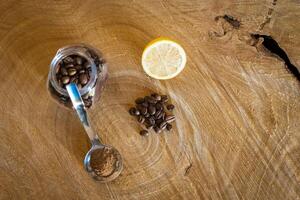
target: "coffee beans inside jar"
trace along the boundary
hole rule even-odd
[[[58,65],[56,71],[56,78],[58,82],[59,86],[65,89],[66,87],[69,83],[74,83],[78,85],[76,86],[80,89],[85,86],[88,82],[90,78],[91,68],[91,64],[84,58],[78,55],[72,55],[64,58]]]
[[[135,107],[131,107],[129,110],[129,114],[133,116],[136,116],[138,122],[142,124],[142,125],[146,128],[140,131],[140,135],[144,136],[148,136],[149,130],[153,129],[156,133],[160,133],[164,130],[170,131],[172,128],[172,122],[175,121],[175,117],[176,116],[171,113],[175,108],[176,107],[172,104],[168,103],[169,99],[170,98],[166,95],[160,95],[156,93],[154,93],[149,96],[141,97],[136,99],[135,102],[136,103]]]
[[[106,80],[108,75],[107,66],[99,51],[91,46],[83,44],[77,44],[64,47],[58,50],[56,54],[51,63],[50,68],[47,85],[50,93],[53,98],[62,105],[72,109],[72,104],[69,98],[69,96],[66,90],[66,85],[72,83],[76,84],[83,100],[86,108],[90,108],[94,102],[98,100],[103,89]]]

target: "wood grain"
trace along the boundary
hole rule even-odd
[[[251,33],[271,35],[287,53],[294,64],[300,67],[300,1],[287,0],[283,1],[257,0],[249,1],[155,0],[127,1],[123,0],[101,1],[92,0],[80,1],[63,0],[55,1],[18,1],[9,0],[0,2],[0,92],[0,159],[0,199],[180,199],[300,199],[300,84],[286,69],[283,62],[254,42],[250,37]],[[88,140],[74,112],[62,109],[50,97],[45,88],[50,61],[59,47],[78,42],[88,43],[102,51],[109,65],[109,78],[101,100],[90,113],[94,127],[104,141],[117,147],[124,158],[124,171],[118,179],[108,184],[94,182],[83,169],[82,160],[89,147]],[[129,116],[127,111],[137,97],[148,94],[153,91],[169,94],[176,107],[177,121],[173,133],[151,134],[147,139],[138,135],[139,127],[135,120]],[[178,77],[167,81],[154,80],[145,76],[140,65],[141,54],[146,43],[159,36],[169,37],[181,43],[188,55],[187,66]],[[214,19],[227,14],[242,22],[240,28],[233,28],[224,18]]]

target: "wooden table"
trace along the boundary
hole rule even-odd
[[[0,110],[0,199],[102,199],[273,199],[300,199],[300,82],[287,70],[283,61],[263,47],[262,38],[254,39],[251,34],[271,35],[285,51],[294,65],[300,67],[300,1],[287,0],[283,1],[270,0],[236,1],[225,0],[213,1],[189,0],[183,1],[151,0],[73,1],[21,1],[3,0],[0,4],[0,81]],[[80,42],[89,44],[101,50],[108,62],[110,76],[101,100],[89,113],[94,127],[104,141],[118,148],[124,158],[124,170],[118,179],[108,184],[101,184],[91,179],[83,169],[82,160],[89,147],[89,142],[74,112],[63,109],[50,98],[45,86],[50,62],[59,47]],[[153,80],[145,75],[140,64],[141,53],[148,42],[161,35],[178,41],[185,49],[188,56],[187,66],[178,77],[167,81]],[[169,94],[176,107],[177,122],[172,133],[152,134],[148,137],[141,137],[138,133],[140,127],[127,111],[136,98],[154,91]]]

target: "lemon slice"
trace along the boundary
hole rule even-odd
[[[159,38],[154,40],[147,45],[142,55],[142,65],[145,72],[150,76],[156,79],[170,79],[174,77],[180,73],[184,69],[186,62],[186,54],[183,48],[177,43],[169,39],[163,38]]]

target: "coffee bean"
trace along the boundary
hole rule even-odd
[[[156,115],[154,115],[156,119],[159,119],[159,117],[162,111],[157,111],[157,109],[155,114]]]
[[[161,100],[161,96],[160,95],[156,93],[152,93],[151,95],[155,100],[160,101]]]
[[[65,85],[69,83],[70,79],[71,78],[67,76],[63,76],[61,79],[63,84],[65,84]]]
[[[91,68],[91,64],[89,62],[85,62],[84,65],[85,68],[87,69]]]
[[[164,120],[163,119],[159,119],[155,121],[156,126],[157,125],[161,124]]]
[[[78,71],[74,68],[68,68],[68,75],[71,76],[75,75],[77,72]]]
[[[142,106],[147,107],[149,106],[149,103],[145,101],[146,102],[141,103]]]
[[[135,113],[133,113],[137,116],[141,115],[140,114],[140,111],[137,109],[135,109]]]
[[[169,104],[165,107],[170,111],[172,111],[175,107],[173,104]]]
[[[58,64],[55,70],[56,74],[58,74],[61,68],[61,66],[62,65]]]
[[[80,74],[79,76],[79,80],[82,85],[83,85],[87,84],[88,80],[88,78],[87,74],[83,73],[85,74]]]
[[[135,101],[136,104],[142,104],[144,102],[144,98],[137,98]]]
[[[162,113],[161,119],[165,120],[166,114],[167,113],[163,112]]]
[[[143,116],[139,115],[138,118],[138,122],[143,123],[144,123],[145,119]]]
[[[135,107],[131,107],[129,110],[130,115],[133,115],[134,117],[136,109]]]
[[[140,110],[144,107],[140,104],[139,104],[135,106],[137,107],[136,108],[139,110]]]
[[[85,70],[84,69],[80,69],[79,74],[85,73]]]
[[[155,124],[155,120],[154,117],[150,117],[147,119],[147,123],[151,125],[154,125]]]
[[[163,119],[164,115],[165,115],[164,111],[159,111],[161,112],[157,115],[156,119]]]
[[[85,105],[88,109],[92,104],[92,98],[87,98],[89,99],[84,100]]]
[[[60,70],[62,75],[66,76],[67,74],[68,76],[68,73],[66,69],[67,68],[61,68],[61,70]]]
[[[65,68],[73,68],[74,66],[74,64],[70,63],[66,65]]]
[[[167,124],[166,128],[169,132],[172,128],[172,125],[168,123]]]
[[[165,121],[169,123],[174,121],[175,120],[175,116],[173,115],[168,115],[167,117],[166,115]]]
[[[150,105],[148,109],[149,111],[149,113],[150,115],[154,115],[156,111],[156,108],[154,106]]]
[[[166,121],[162,121],[159,125],[160,130],[161,129],[164,129],[166,127],[167,123]]]
[[[147,108],[146,107],[142,107],[140,110],[140,112],[143,116],[144,115],[147,113]]]
[[[148,129],[152,129],[153,127],[154,126],[150,124],[146,124],[145,127]]]
[[[140,135],[144,136],[148,136],[149,134],[150,133],[146,130],[141,130],[140,133]]]
[[[154,126],[154,130],[156,133],[160,133],[161,131],[161,129],[160,128],[156,126],[155,128]]]
[[[74,76],[70,78],[70,82],[77,84],[78,82],[78,78],[75,76]]]
[[[155,109],[159,111],[163,110],[163,106],[162,103],[158,103],[154,106],[157,108]]]
[[[78,71],[82,70],[83,69],[81,65],[75,65],[74,68]]]
[[[69,57],[64,58],[63,61],[64,63],[69,64],[67,63],[72,63],[74,61],[73,58],[68,56]]]
[[[147,113],[143,116],[146,118],[150,117],[150,115],[151,114]]]
[[[83,99],[88,99],[89,98],[89,94],[88,93],[82,96]]]
[[[75,60],[75,61],[78,65],[82,65],[83,61],[84,60],[80,57],[76,57]]]
[[[147,96],[145,97],[145,101],[147,101],[149,103],[153,104],[157,103],[157,99],[156,101],[153,97],[149,96]]]
[[[63,83],[62,83],[61,79],[58,79],[58,85],[61,87],[63,87]]]
[[[162,95],[161,97],[161,101],[164,103],[168,102],[169,99],[167,95]]]

